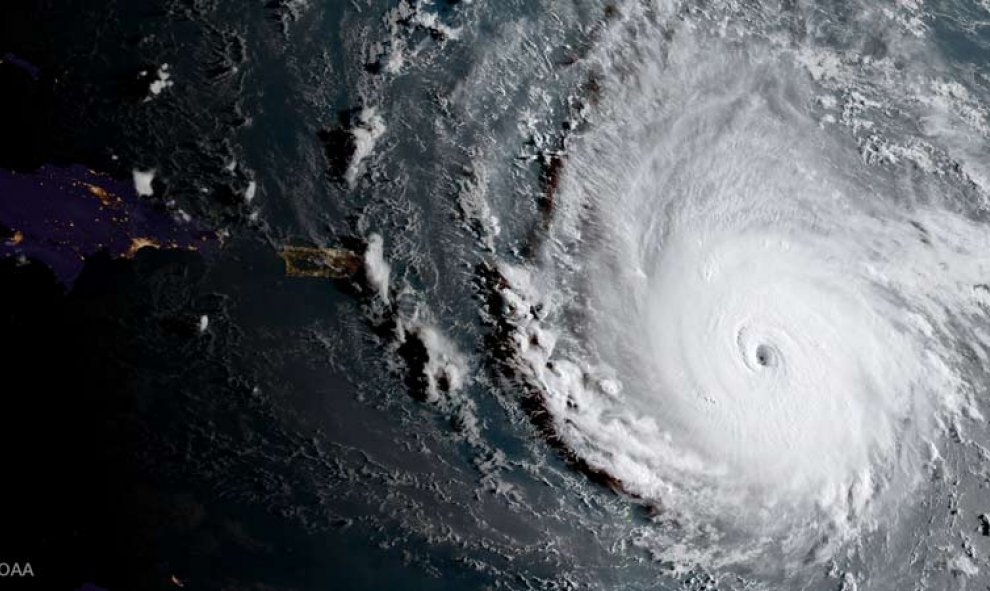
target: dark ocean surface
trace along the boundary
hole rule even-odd
[[[283,0],[237,4],[210,1],[6,0],[0,7],[0,334],[6,345],[0,372],[0,466],[0,562],[30,562],[35,577],[0,579],[0,589],[101,590],[822,589],[982,589],[990,583],[990,440],[988,291],[990,270],[990,5],[986,1],[782,2]],[[738,311],[732,348],[743,361],[726,363],[705,328]],[[753,392],[731,372],[752,360],[785,376]],[[660,393],[684,372],[706,404]],[[796,395],[760,406],[779,381],[797,375]],[[692,284],[696,266],[727,283]],[[737,408],[726,383],[755,400]],[[804,327],[822,341],[805,347]]]

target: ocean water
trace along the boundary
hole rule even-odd
[[[155,581],[278,589],[984,589],[990,582],[990,7],[986,1],[787,2],[430,0],[280,1],[241,9],[206,0],[171,0],[104,19],[100,10],[74,28],[69,8],[51,16],[63,32],[66,100],[88,114],[78,133],[101,169],[127,177],[154,169],[153,197],[220,233],[222,248],[208,258],[142,251],[133,262],[90,262],[63,314],[107,314],[92,325],[142,337],[106,339],[126,360],[118,388],[135,393],[131,417],[141,502],[129,510],[156,524],[142,531]],[[286,277],[284,247],[325,248],[345,264],[318,277]],[[102,84],[164,71],[170,84],[147,85],[124,108]],[[115,590],[91,567],[85,580]]]
[[[351,48],[376,66],[356,78],[361,110],[350,123],[356,148],[343,177],[352,197],[362,203],[359,227],[383,249],[366,254],[366,274],[374,292],[363,308],[372,325],[391,327],[381,337],[382,354],[418,376],[419,400],[444,468],[427,479],[440,483],[441,506],[459,507],[456,519],[428,516],[437,501],[424,502],[422,522],[396,521],[430,541],[415,554],[426,561],[449,552],[507,587],[678,588],[941,588],[984,584],[988,547],[980,531],[987,472],[987,201],[990,184],[987,136],[987,7],[974,3],[773,3],[585,2],[474,4],[403,4],[384,10],[384,23],[357,30]],[[424,351],[421,364],[402,354],[411,342]]]

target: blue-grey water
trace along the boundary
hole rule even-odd
[[[985,0],[858,2],[642,0],[288,0],[234,7],[207,0],[168,0],[153,9],[114,9],[66,35],[66,47],[93,47],[60,58],[75,100],[105,136],[80,140],[107,169],[155,171],[155,199],[218,231],[219,253],[210,257],[143,251],[130,263],[90,262],[62,313],[98,318],[79,332],[118,331],[98,343],[127,357],[111,386],[130,393],[127,422],[137,442],[134,513],[147,514],[148,569],[163,587],[226,589],[985,589],[990,583],[990,146],[990,4]],[[170,83],[121,107],[86,81],[128,79],[169,63]],[[279,254],[288,246],[326,249],[340,266],[315,277],[292,276]],[[86,580],[114,591],[104,565],[87,570]],[[56,28],[71,32],[68,8]]]

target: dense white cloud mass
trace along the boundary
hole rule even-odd
[[[550,312],[546,320],[520,320],[518,347],[524,369],[541,387],[557,433],[584,461],[614,477],[625,491],[660,507],[663,519],[679,522],[679,537],[662,535],[654,547],[661,556],[684,565],[745,563],[754,570],[789,568],[830,558],[838,546],[890,519],[923,485],[941,442],[958,420],[979,415],[964,376],[970,370],[960,345],[986,347],[980,286],[990,271],[990,234],[978,219],[981,208],[947,200],[946,173],[921,178],[917,171],[876,166],[845,131],[826,124],[814,108],[820,91],[800,58],[808,57],[757,39],[740,44],[684,27],[662,50],[651,40],[662,35],[643,19],[642,39],[617,38],[605,42],[599,55],[606,94],[589,130],[571,144],[548,242],[535,268],[502,268],[514,297],[542,302]],[[926,122],[940,116],[945,105],[906,98]],[[888,90],[903,89],[909,82],[894,80]]]

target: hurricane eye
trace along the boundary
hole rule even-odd
[[[755,353],[755,358],[758,365],[764,367],[771,367],[775,365],[775,357],[773,348],[765,344],[761,344],[757,346]]]

